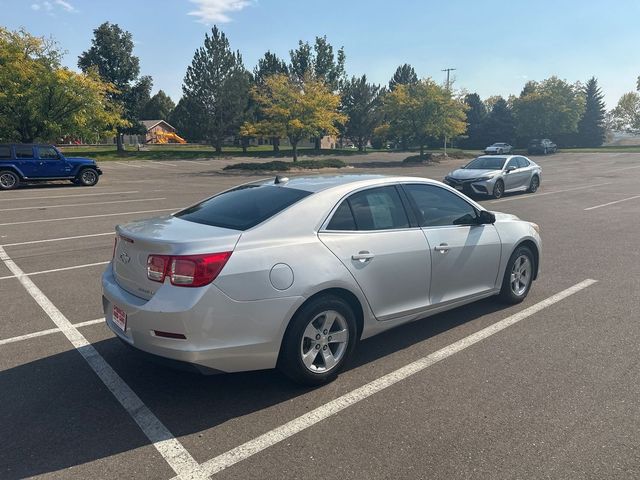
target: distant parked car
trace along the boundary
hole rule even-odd
[[[0,190],[10,190],[18,187],[20,183],[26,183],[56,180],[69,180],[73,183],[86,186],[92,186],[97,184],[99,177],[102,173],[94,160],[83,158],[67,158],[55,147],[51,145],[29,144],[5,144],[0,146]]]
[[[541,167],[526,157],[522,156],[503,155],[479,156],[463,167],[449,173],[444,179],[444,183],[469,195],[477,194],[492,196],[499,199],[505,193],[520,191],[525,191],[533,193],[538,189],[541,182],[542,172]]]
[[[495,143],[485,148],[484,152],[487,154],[499,154],[497,155],[505,154],[509,154],[513,152],[513,148],[510,144],[504,143]]]
[[[555,153],[557,150],[557,145],[548,139],[534,139],[529,142],[528,149],[528,154],[534,154],[538,153],[543,154]]]

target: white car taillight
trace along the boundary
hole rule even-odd
[[[147,275],[150,280],[163,283],[167,276],[173,285],[187,287],[198,287],[206,285],[212,282],[218,275],[230,257],[232,252],[222,252],[220,253],[178,256],[154,255],[149,255],[147,262]]]

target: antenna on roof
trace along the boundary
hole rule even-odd
[[[289,178],[284,176],[277,175],[275,178],[275,179],[274,183],[277,184],[285,183],[289,181]]]

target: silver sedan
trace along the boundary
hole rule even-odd
[[[500,198],[506,193],[524,191],[532,193],[536,192],[542,181],[542,168],[527,157],[510,155],[484,155],[476,158],[463,167],[449,173],[444,179],[444,183],[467,194],[476,194],[493,196],[495,198]]]
[[[300,383],[318,385],[332,380],[343,367],[359,341],[394,327],[494,295],[508,303],[519,303],[526,297],[538,272],[541,250],[538,226],[507,214],[491,212],[443,183],[420,178],[346,175],[264,180],[235,187],[174,214],[117,226],[113,258],[102,277],[104,313],[107,325],[123,342],[139,350],[203,372],[232,372],[279,367],[287,376]]]

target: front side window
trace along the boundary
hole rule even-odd
[[[514,168],[519,168],[517,157],[516,159],[515,157],[508,161],[507,168],[513,167]]]
[[[207,225],[239,230],[246,230],[268,219],[293,204],[311,194],[311,192],[292,188],[269,185],[245,185],[222,193],[177,213],[173,216],[189,221]]]
[[[15,148],[15,155],[17,159],[29,159],[34,158],[33,151],[33,147],[29,145],[16,145]]]
[[[526,158],[522,157],[519,157],[517,158],[518,168],[525,168],[529,166],[530,164],[528,160]]]
[[[384,187],[377,187],[355,193],[343,201],[336,210],[327,227],[328,230],[339,230],[343,231],[350,230],[369,231],[408,228],[409,224],[408,217],[397,190],[393,185]]]
[[[50,146],[40,146],[39,148],[38,146],[39,158],[42,159],[58,159],[59,157],[58,153],[56,149]]]
[[[407,193],[416,206],[418,215],[418,221],[421,227],[451,226],[454,225],[468,225],[477,223],[477,213],[475,208],[457,195],[443,188],[432,185],[409,184],[404,186]]]

